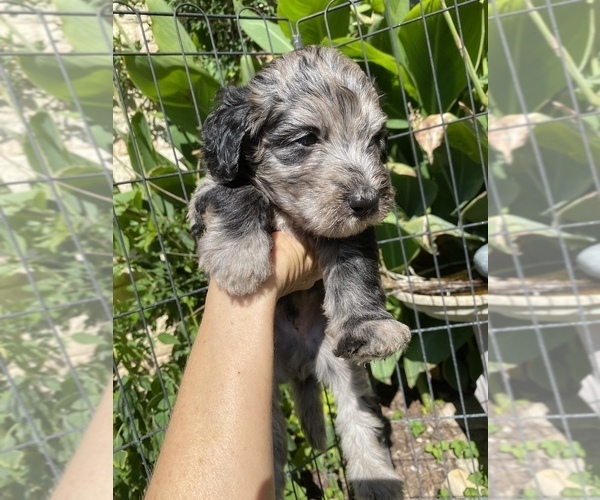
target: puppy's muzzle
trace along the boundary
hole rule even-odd
[[[351,194],[348,198],[348,204],[355,215],[360,217],[368,215],[372,213],[378,208],[379,200],[379,195],[377,191],[373,189],[369,189],[364,191],[357,191]]]

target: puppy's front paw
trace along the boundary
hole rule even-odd
[[[346,324],[356,324],[354,329],[341,332],[337,346],[333,352],[337,356],[361,364],[377,359],[386,358],[398,351],[406,348],[411,337],[410,330],[407,326],[391,318],[375,319],[358,322],[350,321]]]
[[[218,244],[206,236],[199,243],[200,265],[218,285],[229,293],[236,296],[244,296],[252,293],[272,274],[272,265],[270,257],[270,253],[272,246],[272,240],[268,234],[257,234],[250,238],[240,239],[234,243],[229,241],[227,245]]]

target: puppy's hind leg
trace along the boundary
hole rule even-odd
[[[310,445],[317,450],[324,451],[327,445],[323,406],[321,400],[321,388],[319,383],[313,376],[309,376],[306,380],[296,380],[292,381],[291,386],[295,405],[295,409],[307,439]]]
[[[346,470],[347,476],[353,487],[356,498],[360,500],[399,500],[403,498],[401,481],[396,474],[388,457],[384,421],[368,381],[366,371],[361,367],[334,356],[330,338],[325,338],[317,360],[317,377],[330,387],[337,404],[336,431],[340,437],[343,454],[347,462]]]

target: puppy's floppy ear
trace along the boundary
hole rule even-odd
[[[203,126],[202,134],[204,142],[203,151],[203,161],[213,178],[219,182],[229,182],[234,180],[244,159],[241,153],[242,144],[247,128],[249,108],[247,98],[247,87],[225,87],[219,91],[217,97],[218,105],[207,118]]]

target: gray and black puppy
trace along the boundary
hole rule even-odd
[[[377,245],[373,228],[393,207],[394,195],[384,163],[386,154],[386,118],[379,105],[379,97],[372,83],[358,65],[332,48],[310,47],[282,55],[257,74],[244,88],[225,87],[218,95],[218,104],[203,126],[203,163],[207,173],[193,194],[188,217],[198,243],[201,268],[226,291],[241,296],[252,293],[272,272],[270,232],[280,230],[314,241],[323,277],[311,290],[293,293],[278,302],[275,320],[275,378],[273,404],[275,475],[278,498],[282,495],[286,454],[286,425],[278,407],[279,393],[276,383],[291,382],[297,412],[311,446],[322,450],[327,446],[319,383],[326,383],[336,399],[338,410],[336,425],[347,466],[347,474],[357,498],[384,500],[402,498],[401,484],[388,458],[382,417],[361,363],[388,356],[408,345],[410,329],[398,322],[385,310],[385,297],[379,277]]]

